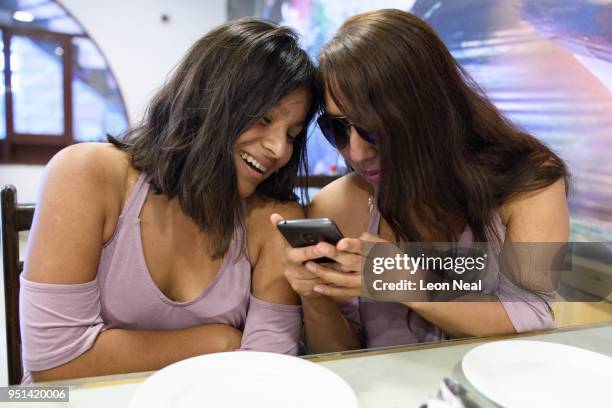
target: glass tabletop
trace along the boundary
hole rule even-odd
[[[401,406],[410,407],[419,406],[436,393],[443,378],[451,377],[463,384],[468,391],[468,396],[482,407],[496,406],[472,388],[460,371],[461,360],[467,352],[476,346],[494,341],[512,339],[525,339],[543,341],[569,345],[600,353],[612,357],[612,323],[580,326],[537,332],[481,338],[471,338],[432,343],[304,356],[307,360],[323,365],[340,376],[353,388],[359,400],[360,407],[386,407]],[[147,372],[79,379],[70,381],[70,401],[66,403],[36,404],[41,407],[105,407],[112,406],[116,408],[128,406],[131,397],[140,383],[154,372]],[[51,382],[44,385],[66,384],[64,382]],[[14,404],[17,408],[24,405]]]

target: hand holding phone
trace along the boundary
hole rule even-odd
[[[336,224],[328,218],[319,218],[317,219],[306,219],[284,220],[277,223],[276,226],[291,246],[297,248],[315,245],[319,242],[326,242],[335,245],[343,238],[343,236]],[[326,257],[322,257],[312,261],[319,263],[325,263],[334,262],[333,260]]]

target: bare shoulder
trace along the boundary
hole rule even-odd
[[[567,240],[569,232],[569,213],[567,201],[566,185],[564,179],[560,179],[550,185],[534,191],[517,194],[500,207],[499,212],[503,222],[507,229],[507,238],[514,241],[537,242],[563,242]]]
[[[48,164],[45,172],[47,176],[59,177],[68,180],[73,181],[91,182],[98,186],[104,186],[108,185],[112,186],[125,180],[127,172],[130,168],[129,162],[126,154],[107,143],[81,143],[67,147],[56,154]]]
[[[27,279],[45,283],[80,283],[90,281],[95,276],[102,245],[114,230],[118,215],[116,208],[123,198],[126,176],[131,168],[124,153],[107,144],[93,143],[85,143],[71,146],[61,151],[49,162],[44,174],[27,249],[24,269]]]
[[[335,221],[346,236],[357,237],[366,230],[370,215],[368,202],[370,197],[374,194],[373,188],[356,173],[351,173],[334,181],[323,188],[314,198],[308,208],[308,218],[315,218],[327,217]]]
[[[291,201],[285,202],[263,198],[256,194],[255,194],[247,199],[247,217],[250,223],[263,223],[264,221],[268,224],[270,224],[270,215],[277,212],[285,218],[303,218],[304,214],[301,206],[296,202]]]
[[[270,234],[277,234],[276,228],[272,224],[269,217],[276,212],[286,219],[293,219],[304,218],[304,212],[299,204],[295,202],[281,202],[274,200],[262,198],[255,194],[247,200],[247,221],[248,241],[253,243],[257,242],[259,247],[265,241],[271,237]]]
[[[301,207],[295,202],[280,202],[272,200],[267,200],[255,195],[247,200],[247,209],[248,246],[249,256],[253,267],[252,286],[252,293],[256,298],[274,303],[285,304],[300,304],[297,296],[291,289],[284,276],[284,270],[281,260],[287,244],[281,234],[271,222],[270,217],[273,213],[278,213],[286,219],[304,218],[304,213]]]
[[[286,219],[297,219],[305,217],[304,212],[299,204],[295,202],[282,202],[274,200],[262,198],[255,194],[247,200],[247,213],[246,217],[247,231],[247,239],[250,257],[255,264],[264,245],[274,245],[277,239],[282,244],[282,237],[270,220],[270,216],[276,212]]]
[[[79,200],[86,197],[92,205],[102,205],[112,213],[120,210],[126,196],[130,179],[134,178],[136,171],[131,167],[127,154],[108,143],[81,143],[67,147],[54,156],[47,166],[43,181],[43,185],[51,185],[56,193],[60,191],[65,198],[74,197]]]

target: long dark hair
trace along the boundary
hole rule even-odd
[[[306,129],[314,114],[319,108],[320,95],[314,79],[316,70],[308,55],[299,47],[297,36],[291,29],[255,19],[243,19],[229,22],[214,29],[195,43],[175,69],[165,85],[157,92],[149,105],[142,123],[125,134],[120,141],[111,137],[109,141],[129,154],[133,167],[145,173],[153,190],[170,198],[178,197],[182,210],[192,218],[201,231],[210,235],[214,257],[221,257],[227,250],[237,225],[244,227],[244,215],[237,187],[233,150],[236,139],[252,124],[259,119],[285,95],[304,86],[309,90],[311,102],[304,129],[295,142],[291,159],[287,164],[258,185],[256,192],[263,197],[283,201],[295,200],[294,188],[299,169],[306,173]]]
[[[390,225],[398,240],[421,241],[423,226],[438,240],[453,241],[458,237],[448,221],[450,217],[461,217],[473,231],[475,241],[488,241],[497,238],[491,222],[495,210],[517,193],[536,190],[550,185],[562,177],[568,182],[569,173],[562,159],[534,137],[522,131],[502,116],[477,85],[451,55],[442,41],[427,24],[414,15],[398,10],[389,9],[360,14],[347,20],[332,40],[324,47],[319,56],[321,73],[325,86],[340,109],[352,122],[381,136],[378,148],[382,174],[377,200],[381,214]]]

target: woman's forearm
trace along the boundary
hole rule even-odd
[[[515,333],[516,331],[509,318],[503,306],[499,300],[493,300],[489,301],[449,302],[403,302],[403,304],[409,307],[430,322],[439,327],[446,333],[454,337],[488,336],[495,335]]]
[[[315,297],[302,297],[302,303],[307,346],[310,353],[318,353],[351,350],[361,348],[361,344],[357,334],[351,325],[342,314],[337,304],[333,299],[323,296]]]
[[[241,332],[231,326],[220,324],[210,324],[185,329],[166,331],[113,329],[102,332],[89,350],[73,360],[60,366],[42,371],[32,372],[32,376],[35,381],[52,381],[66,379],[134,372],[158,370],[170,364],[183,359],[203,354],[233,350],[240,348]]]

